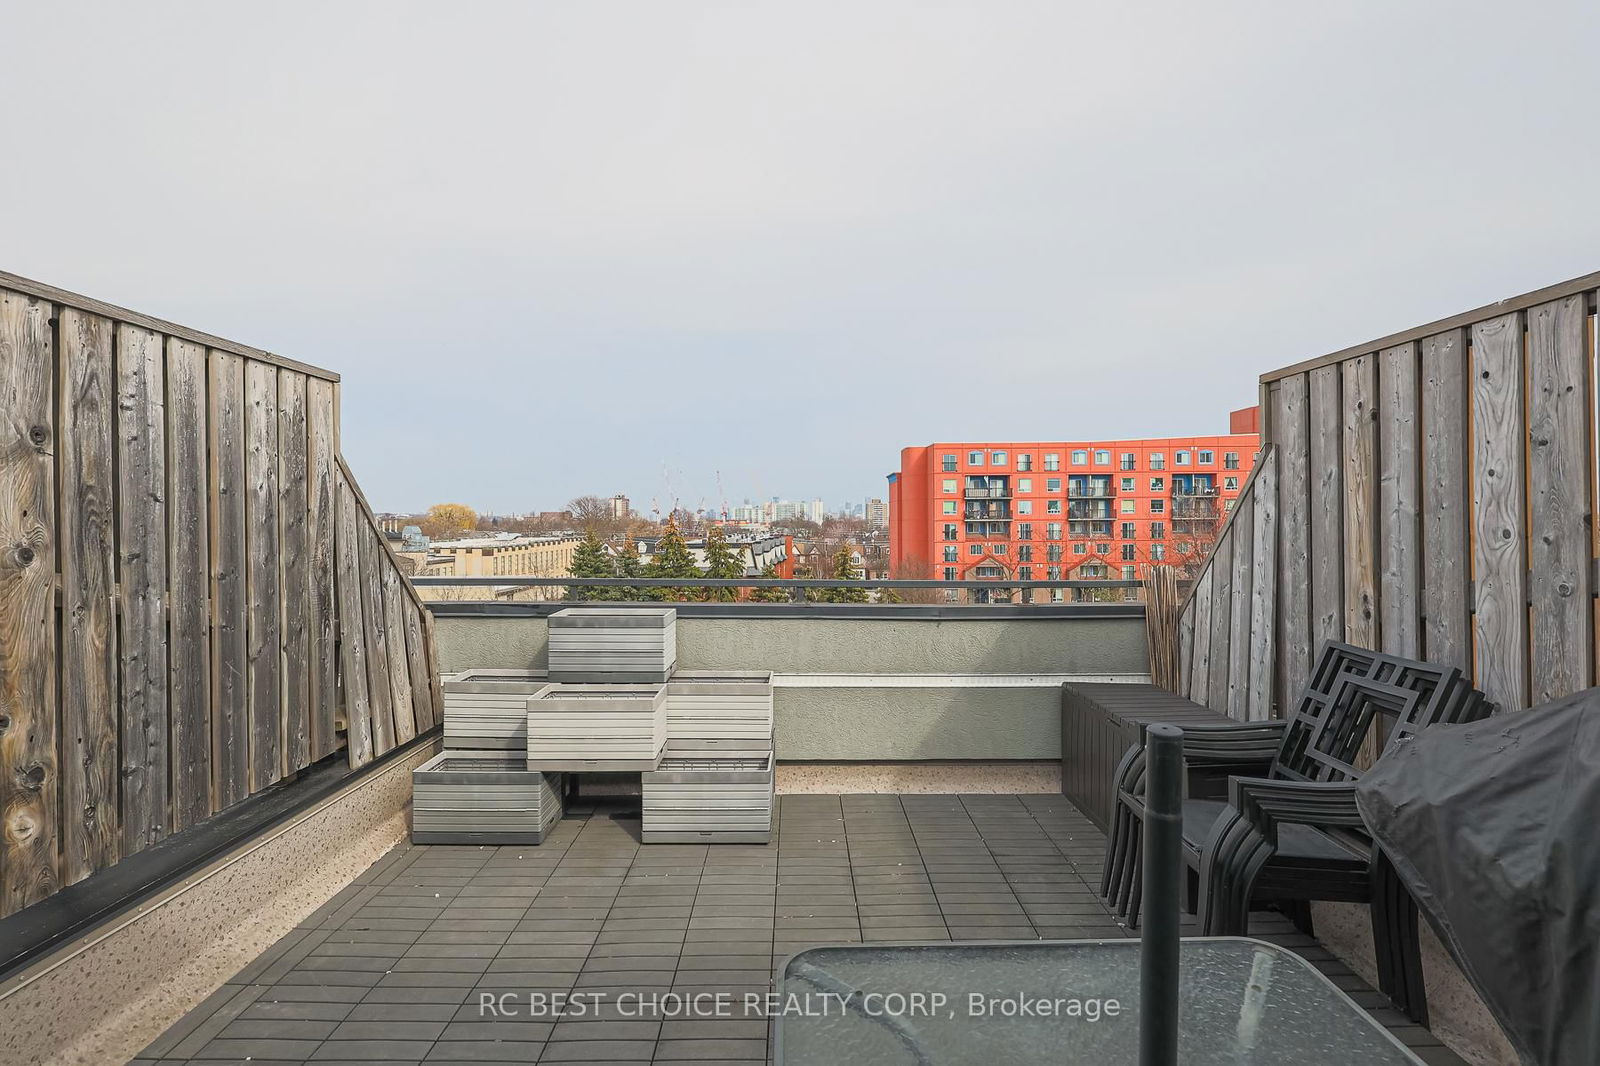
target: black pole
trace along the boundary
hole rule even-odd
[[[1146,729],[1146,808],[1143,830],[1143,924],[1141,943],[1140,1066],[1177,1066],[1179,983],[1179,912],[1182,875],[1181,840],[1184,776],[1182,730],[1169,724],[1153,724]]]

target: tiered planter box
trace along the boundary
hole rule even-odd
[[[563,609],[551,615],[548,621],[549,650],[548,655],[549,681],[567,683],[664,683],[676,664],[676,612],[670,608],[626,608],[580,607]]]
[[[662,757],[666,741],[665,685],[585,684],[550,684],[526,700],[527,766],[535,769],[569,771],[640,771],[654,769]]]
[[[561,775],[527,770],[520,754],[445,751],[413,770],[412,842],[420,844],[540,844],[551,827],[563,817]]]
[[[771,673],[729,673],[721,674],[675,674],[667,686],[667,756],[758,756],[772,750],[773,722],[773,694]]]
[[[773,760],[770,752],[760,757],[665,758],[656,770],[642,773],[642,836],[643,843],[765,843],[771,840],[773,791]]]
[[[444,748],[449,751],[490,750],[522,752],[526,749],[527,699],[548,685],[548,678],[542,673],[523,670],[497,669],[478,669],[445,676],[441,683],[444,712]]]

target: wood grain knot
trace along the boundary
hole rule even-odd
[[[16,811],[8,821],[5,828],[5,835],[8,842],[13,848],[28,844],[38,835],[39,829],[38,822],[26,811]]]
[[[35,425],[29,428],[28,435],[30,442],[37,447],[41,446],[47,442],[49,438],[49,434],[46,428],[40,425]]]
[[[36,763],[28,766],[19,767],[17,776],[18,787],[23,790],[37,792],[41,790],[47,773],[43,764]]]

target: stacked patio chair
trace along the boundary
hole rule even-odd
[[[1455,667],[1442,667],[1333,642],[1324,645],[1312,678],[1286,721],[1186,728],[1183,743],[1194,787],[1183,808],[1183,852],[1191,874],[1190,907],[1199,915],[1201,935],[1245,935],[1251,901],[1279,900],[1308,932],[1311,899],[1371,904],[1382,990],[1414,1016],[1423,1013],[1414,908],[1395,882],[1389,865],[1372,847],[1355,806],[1355,783],[1363,773],[1355,764],[1370,735],[1384,751],[1430,725],[1469,722],[1488,716],[1494,707]],[[1114,779],[1113,817],[1101,891],[1131,923],[1137,925],[1141,895],[1139,854],[1142,841],[1144,754],[1138,746],[1126,753]],[[1228,780],[1224,797],[1209,798],[1204,783],[1208,770],[1223,767]]]

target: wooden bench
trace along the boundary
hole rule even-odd
[[[1064,683],[1061,696],[1061,762],[1062,792],[1103,831],[1108,831],[1113,811],[1115,771],[1130,746],[1142,744],[1142,729],[1149,724],[1164,722],[1179,726],[1231,724],[1232,718],[1150,684]]]

